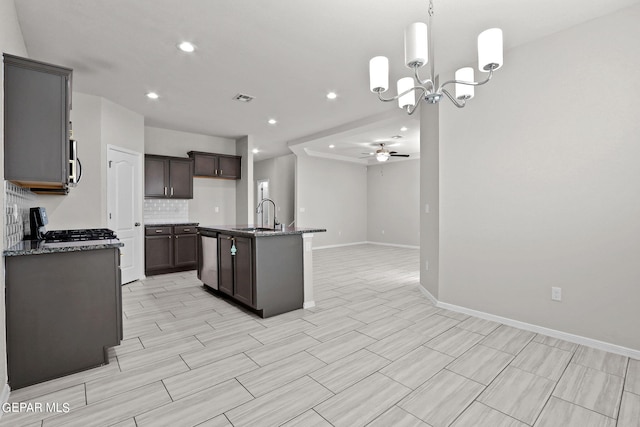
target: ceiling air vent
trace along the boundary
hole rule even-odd
[[[401,135],[395,135],[390,137],[393,139],[401,139],[404,137]]]
[[[232,99],[240,102],[247,103],[253,100],[255,97],[249,95],[238,93]]]

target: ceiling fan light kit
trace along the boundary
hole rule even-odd
[[[385,143],[379,143],[380,146],[381,147],[374,152],[368,153],[368,156],[374,156],[378,162],[385,162],[391,157],[402,157],[407,158],[411,156],[408,154],[400,154],[395,151],[390,151],[385,147]],[[367,154],[366,152],[362,154]]]
[[[379,162],[384,162],[388,160],[390,156],[389,152],[380,151],[379,149],[379,152],[376,153],[376,160]]]
[[[419,75],[419,69],[429,62],[429,46],[432,40],[430,32],[433,13],[433,1],[429,0],[429,24],[419,22],[409,25],[405,30],[405,65],[414,70],[414,77],[407,77],[399,79],[397,83],[397,95],[387,99],[381,95],[389,89],[389,62],[387,57],[377,56],[371,59],[369,64],[370,76],[370,90],[378,95],[379,99],[384,102],[397,101],[400,108],[405,110],[410,115],[414,113],[417,107],[416,96],[430,104],[436,104],[445,96],[455,105],[459,108],[463,108],[468,100],[474,98],[474,87],[485,84],[491,80],[494,71],[500,68],[503,63],[503,43],[502,30],[498,28],[493,28],[483,31],[478,37],[478,69],[482,72],[489,72],[485,80],[474,82],[474,70],[470,67],[465,67],[456,71],[454,79],[446,81],[438,86],[434,85],[436,78],[433,57],[430,64],[427,80],[422,80]],[[446,89],[450,85],[454,85],[455,97]]]

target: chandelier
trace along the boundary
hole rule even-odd
[[[438,104],[444,95],[455,105],[459,108],[463,108],[468,100],[474,98],[474,87],[483,85],[491,80],[494,71],[500,68],[503,63],[503,49],[502,30],[498,28],[487,29],[478,36],[478,67],[481,72],[488,73],[487,78],[479,82],[474,81],[474,71],[472,67],[465,67],[457,70],[453,79],[436,86],[436,78],[433,58],[432,58],[426,79],[422,80],[419,75],[419,69],[429,62],[429,51],[433,52],[431,34],[433,11],[433,2],[430,0],[428,12],[429,16],[428,24],[419,22],[409,25],[405,30],[405,63],[407,67],[414,70],[414,77],[404,77],[397,81],[397,95],[391,98],[386,98],[381,95],[389,89],[389,62],[387,57],[379,56],[372,58],[369,63],[370,75],[370,90],[378,94],[378,98],[382,101],[387,102],[398,100],[399,107],[405,110],[410,115],[414,113],[417,107],[416,96],[430,104]],[[455,88],[455,96],[451,94],[446,87],[453,84]]]

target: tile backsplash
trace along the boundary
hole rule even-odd
[[[29,230],[29,208],[35,205],[35,194],[8,181],[4,181],[4,186],[5,196],[4,201],[5,223],[4,249],[7,249],[23,240],[25,232]]]
[[[172,199],[145,199],[144,204],[144,224],[180,222],[189,222],[188,204],[188,200],[180,199],[170,200]]]

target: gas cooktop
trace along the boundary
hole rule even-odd
[[[115,232],[109,229],[103,228],[97,229],[88,229],[66,230],[54,230],[44,233],[43,240],[47,242],[72,242],[77,241],[100,240],[113,239],[117,238]]]

